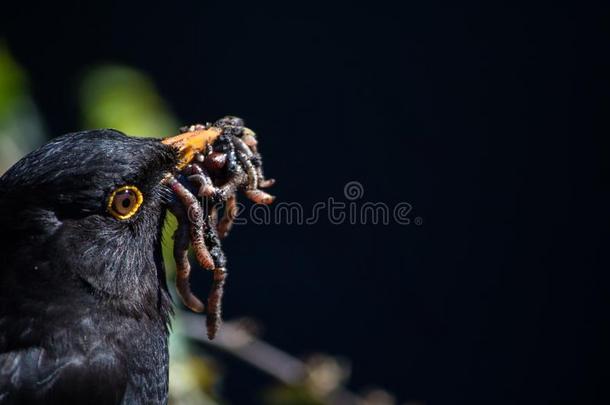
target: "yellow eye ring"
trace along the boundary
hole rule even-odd
[[[107,209],[110,214],[117,219],[121,220],[125,220],[130,218],[137,213],[144,200],[142,193],[136,186],[123,186],[122,187],[115,189],[108,198]]]

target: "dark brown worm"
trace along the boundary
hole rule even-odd
[[[261,190],[257,189],[258,190],[249,190],[245,191],[246,196],[253,202],[258,204],[262,204],[266,205],[270,204],[274,201],[275,197],[270,195],[266,193]]]
[[[227,275],[226,269],[221,267],[214,269],[214,279],[208,299],[208,306],[206,322],[208,338],[213,340],[222,322],[222,309],[221,305],[224,292],[224,286]]]
[[[206,198],[213,196],[216,190],[211,179],[202,167],[197,164],[192,164],[189,169],[195,174],[191,174],[188,178],[188,181],[200,183],[200,187],[198,192],[198,196]]]
[[[231,228],[237,213],[237,190],[243,190],[248,198],[257,203],[270,204],[275,198],[259,189],[273,185],[275,181],[271,179],[265,179],[262,170],[262,161],[257,149],[257,141],[253,132],[243,127],[243,120],[233,117],[226,117],[216,123],[212,129],[213,140],[199,151],[193,153],[179,174],[181,180],[190,184],[183,184],[170,174],[165,181],[178,199],[169,207],[178,220],[178,226],[174,235],[174,259],[177,267],[176,288],[181,299],[186,306],[197,313],[206,309],[207,334],[210,339],[214,338],[222,322],[222,299],[227,275],[225,254],[222,250],[220,239],[226,237]],[[197,260],[202,267],[213,271],[214,278],[208,298],[206,307],[191,291],[189,280],[191,269],[188,259],[188,244],[192,246]],[[201,139],[192,137],[197,135],[181,134],[173,139],[179,147],[184,147],[184,142]],[[186,133],[211,128],[209,125],[193,125],[185,128]],[[218,221],[217,216],[218,203],[225,203],[223,218]],[[197,195],[203,200],[198,200],[189,189],[198,189]]]
[[[227,158],[226,154],[218,152],[212,152],[207,158],[205,162],[205,166],[213,170],[219,170],[223,168],[226,164]]]
[[[178,221],[178,225],[174,235],[174,243],[173,254],[176,265],[176,288],[179,295],[185,306],[195,312],[203,312],[204,308],[204,304],[192,293],[190,286],[190,278],[191,267],[188,258],[188,250],[190,242],[189,227],[189,223],[187,215],[183,207],[178,204],[173,204],[169,209],[176,217]]]
[[[214,269],[214,262],[205,244],[204,238],[205,226],[204,215],[203,210],[199,202],[193,194],[172,176],[168,184],[182,203],[186,209],[188,220],[190,224],[191,245],[193,249],[198,262],[203,268],[211,270]]]
[[[272,179],[266,179],[259,181],[259,187],[262,188],[268,188],[274,185],[275,183],[275,179],[271,178]],[[263,177],[262,170],[259,169],[261,168],[256,169],[260,171],[259,176],[260,177],[262,178]]]
[[[255,166],[256,175],[258,183],[258,187],[252,187],[255,188],[266,188],[270,187],[275,183],[275,179],[265,179],[262,168],[261,159],[260,155],[257,150],[257,143],[255,137],[251,134],[245,134],[243,139],[236,136],[232,137],[234,142],[235,148],[239,151],[243,152],[246,156],[248,161],[256,160],[260,163]]]
[[[217,228],[218,232],[220,238],[225,238],[228,234],[233,224],[235,218],[237,214],[237,199],[235,195],[231,195],[227,200],[224,209],[223,217],[218,224]]]
[[[236,150],[237,150],[245,154],[248,160],[251,160],[254,156],[254,154],[248,145],[240,138],[234,135],[231,138],[234,144]]]
[[[258,176],[256,172],[256,168],[248,157],[244,153],[240,151],[236,151],[236,154],[239,161],[245,168],[248,176],[248,189],[253,190],[258,189]]]

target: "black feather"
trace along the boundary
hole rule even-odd
[[[114,130],[97,130],[69,134],[58,138],[22,159],[0,178],[0,230],[10,237],[1,244],[0,293],[0,403],[124,403],[145,404],[166,403],[168,371],[167,339],[171,308],[164,272],[160,241],[168,195],[161,181],[165,173],[172,171],[177,161],[177,153],[157,140],[132,138]],[[123,185],[135,185],[143,192],[144,202],[138,213],[127,221],[117,220],[106,212],[107,199],[113,189]]]

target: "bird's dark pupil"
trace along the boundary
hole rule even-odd
[[[121,202],[122,207],[125,208],[129,208],[131,205],[131,200],[128,198],[124,198]]]

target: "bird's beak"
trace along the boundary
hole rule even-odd
[[[210,145],[221,135],[222,131],[221,128],[211,127],[206,129],[199,129],[163,139],[161,143],[174,147],[179,153],[180,157],[180,161],[177,167],[178,169],[182,169],[191,162],[196,153],[203,152],[208,145]]]

